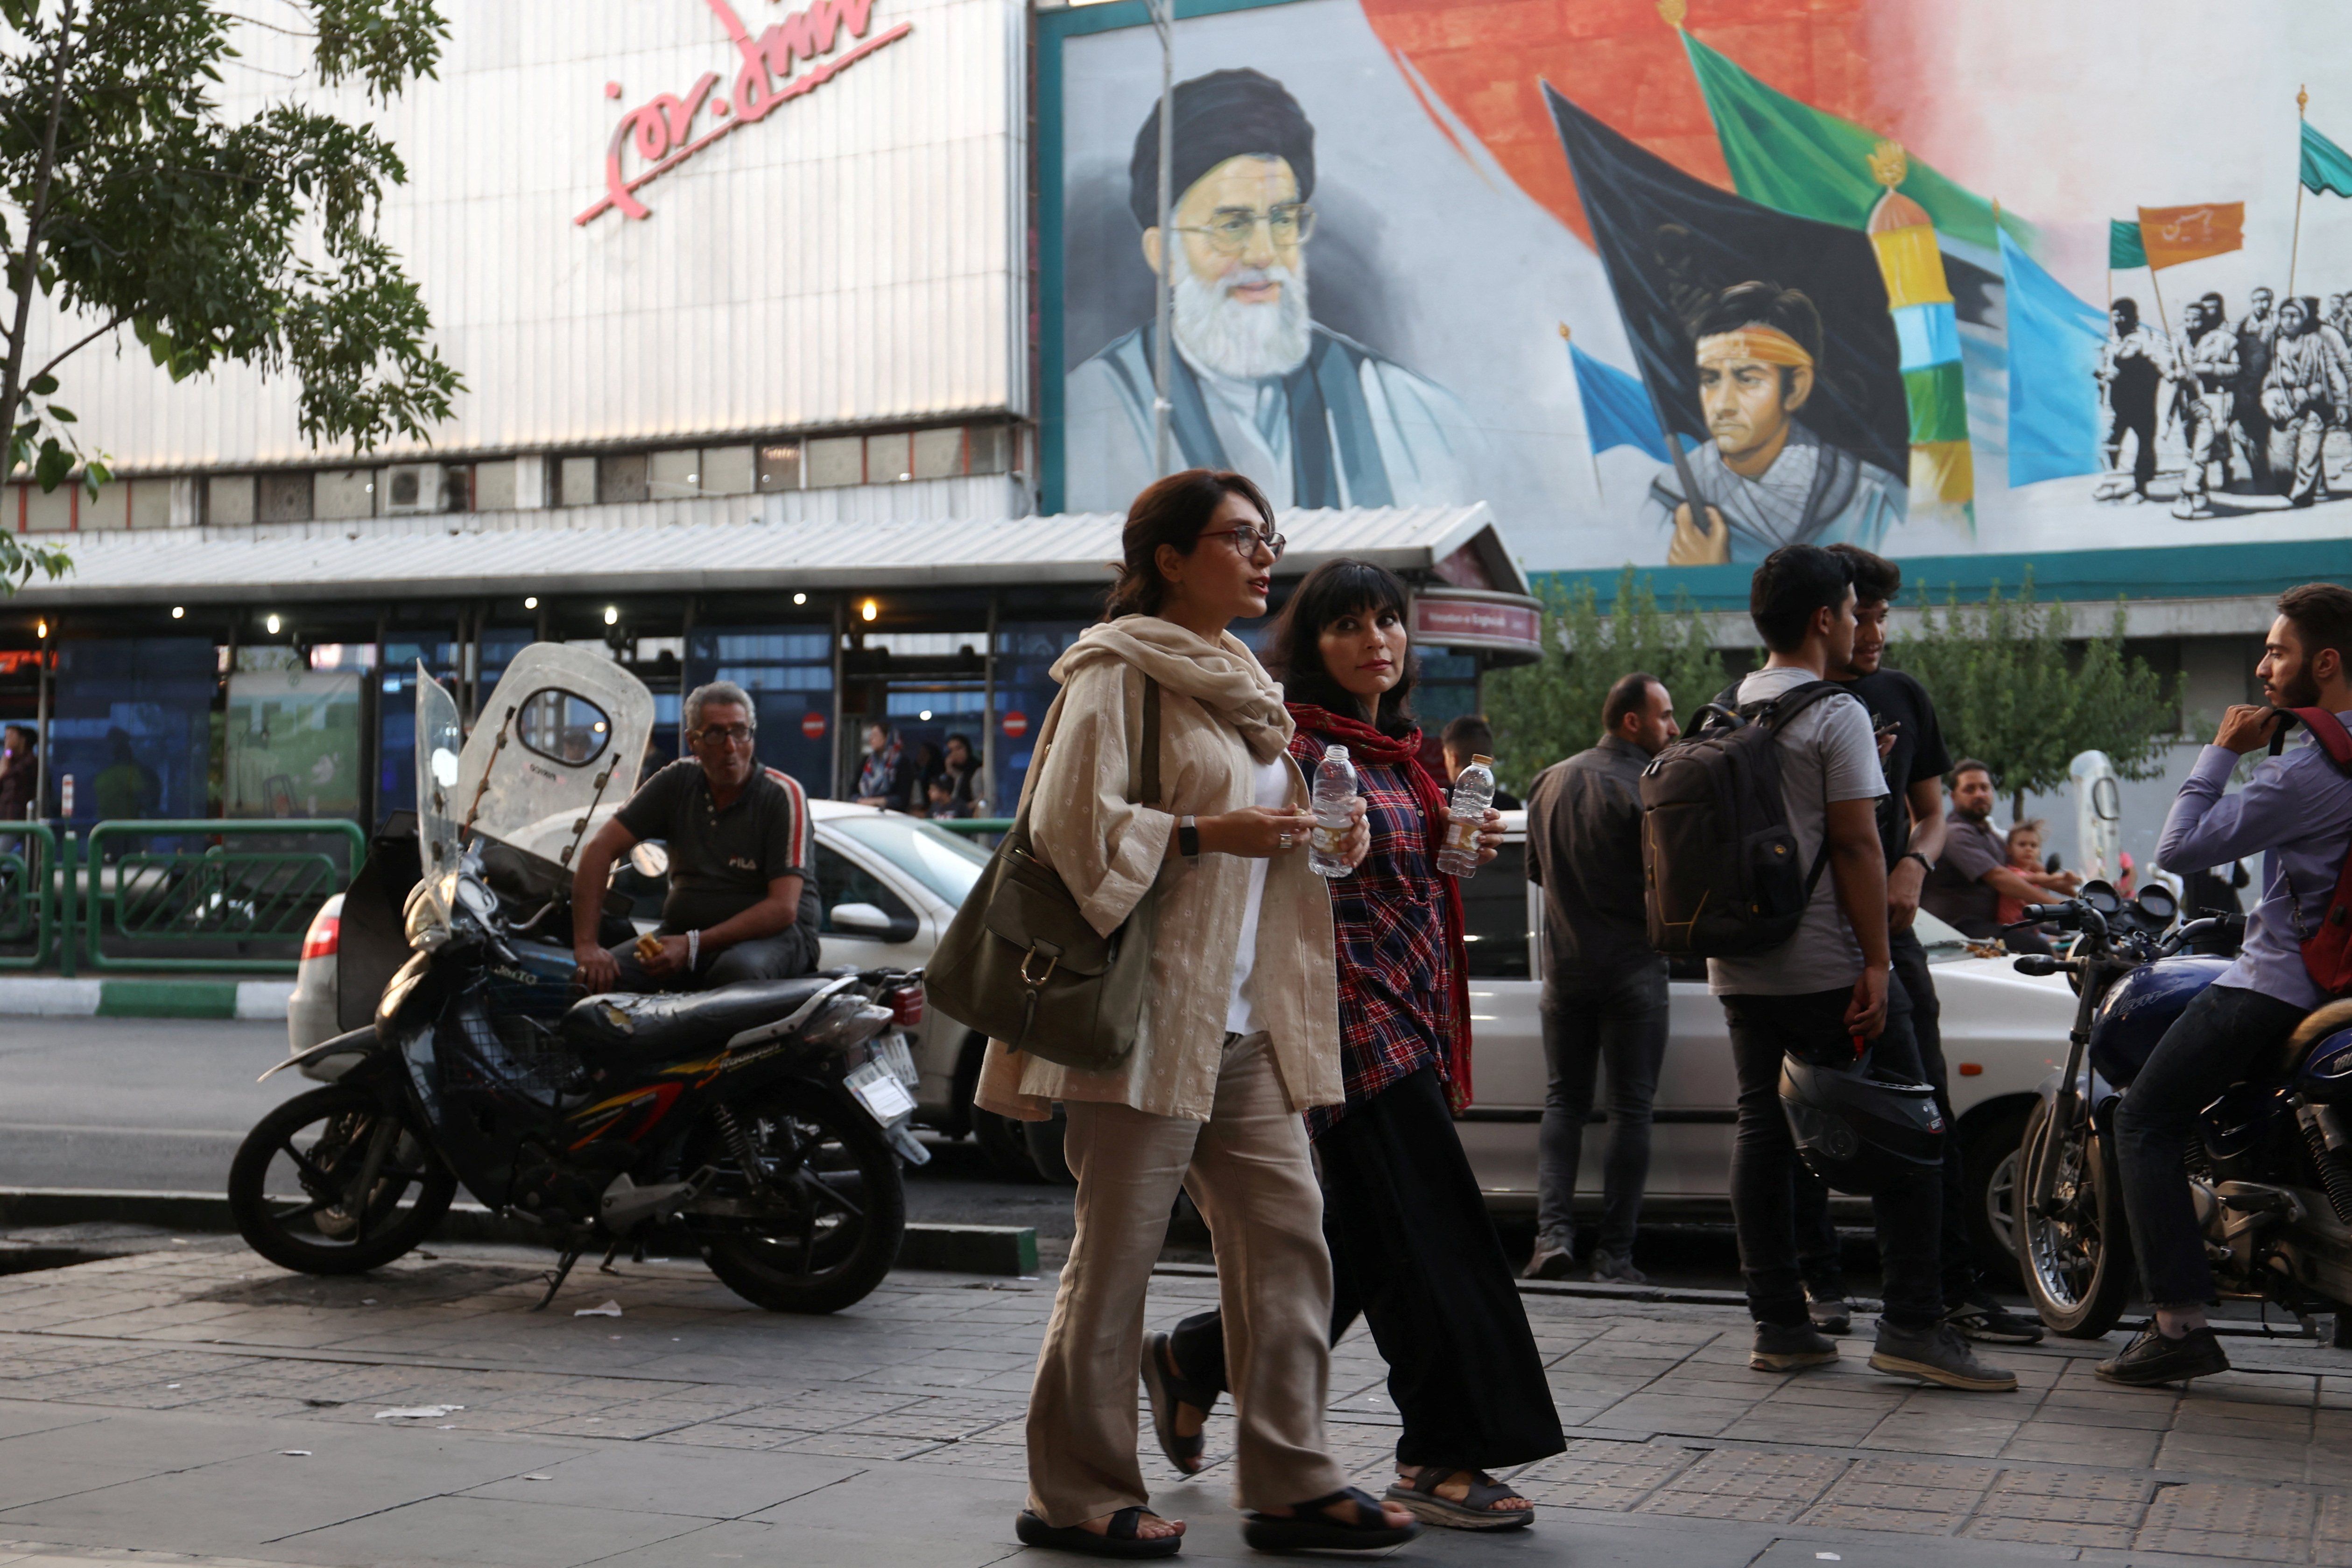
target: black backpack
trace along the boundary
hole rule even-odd
[[[1780,728],[1817,702],[1851,692],[1837,683],[1819,679],[1795,687],[1770,701],[1735,707],[1736,687],[1697,710],[1693,727],[1652,760],[1641,778],[1645,904],[1649,944],[1663,955],[1724,957],[1763,952],[1786,943],[1797,929],[1828,859],[1826,821],[1819,852],[1809,870],[1799,866],[1797,837],[1790,823],[1781,782]]]

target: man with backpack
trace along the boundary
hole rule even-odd
[[[1849,1072],[1864,1055],[1876,1080],[1922,1081],[1906,994],[1890,981],[1887,877],[1876,812],[1885,779],[1864,706],[1824,676],[1851,664],[1857,620],[1851,565],[1820,547],[1792,544],[1771,552],[1751,580],[1751,615],[1770,656],[1738,687],[1739,726],[1714,717],[1662,756],[1643,782],[1645,847],[1655,946],[1708,953],[1710,988],[1726,1009],[1739,1092],[1730,1193],[1755,1336],[1750,1367],[1778,1372],[1832,1363],[1839,1351],[1809,1320],[1791,1204],[1798,1150],[1780,1093],[1784,1056],[1829,1072]],[[1933,1166],[1895,1157],[1871,1184],[1885,1296],[1871,1364],[1875,1370],[1969,1390],[2013,1390],[2015,1375],[1981,1364],[1945,1318],[1937,1263],[1940,1174]]]
[[[2315,582],[2283,593],[2256,674],[2270,706],[2232,705],[2183,785],[2158,839],[2158,860],[2176,873],[2207,869],[2259,852],[2265,856],[2260,899],[2250,915],[2240,955],[2168,1030],[2122,1101],[2116,1121],[2125,1208],[2152,1319],[2129,1348],[2095,1369],[2105,1380],[2134,1385],[2170,1383],[2228,1370],[2230,1364],[2205,1317],[2215,1290],[2182,1166],[2199,1113],[2254,1064],[2277,1052],[2307,1012],[2340,988],[2341,946],[2324,957],[2327,973],[2314,974],[2313,949],[2330,943],[2326,918],[2352,848],[2352,777],[2315,740],[2259,763],[2243,790],[2223,794],[2241,757],[2269,745],[2284,720],[2280,709],[2322,709],[2352,727],[2352,591]]]

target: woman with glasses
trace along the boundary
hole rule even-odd
[[[1229,623],[1263,614],[1281,544],[1260,491],[1239,474],[1192,470],[1158,481],[1134,499],[1123,534],[1124,562],[1103,622],[1087,629],[1051,672],[1064,688],[1045,719],[1024,794],[1033,843],[1102,933],[1118,930],[1146,898],[1157,901],[1150,987],[1133,1053],[1111,1071],[1079,1071],[991,1041],[977,1103],[996,1113],[1041,1120],[1057,1100],[1066,1107],[1066,1155],[1077,1180],[1075,1234],[1033,1382],[1028,1420],[1029,1505],[1015,1525],[1023,1542],[1108,1557],[1172,1556],[1184,1526],[1152,1513],[1138,1462],[1136,1378],[1147,1290],[1179,1188],[1188,1185],[1216,1236],[1220,1296],[1233,1344],[1239,1432],[1234,1489],[1254,1546],[1381,1549],[1411,1538],[1411,1515],[1348,1488],[1325,1436],[1331,1279],[1302,1113],[1342,1099],[1330,899],[1301,853],[1313,821],[1279,690]],[[1150,683],[1158,689],[1161,800],[1156,807],[1129,800]],[[1359,824],[1345,851],[1359,859],[1368,843]]]
[[[1344,1105],[1309,1110],[1307,1120],[1319,1160],[1336,1296],[1328,1332],[1335,1342],[1361,1312],[1390,1369],[1388,1389],[1402,1421],[1390,1498],[1428,1522],[1470,1531],[1527,1525],[1533,1505],[1487,1472],[1562,1452],[1562,1431],[1516,1286],[1451,1117],[1470,1101],[1471,1037],[1463,909],[1457,884],[1434,864],[1450,821],[1444,792],[1420,762],[1422,738],[1408,701],[1414,684],[1404,586],[1383,568],[1346,559],[1322,564],[1296,589],[1267,643],[1295,726],[1291,756],[1310,770],[1332,744],[1347,747],[1369,807],[1370,854],[1353,873],[1328,883],[1337,929]],[[1186,1474],[1203,1464],[1202,1425],[1228,1380],[1230,1326],[1211,1312],[1147,1339],[1141,1365],[1163,1453]],[[1503,833],[1499,813],[1490,813],[1480,837],[1479,862],[1494,860]]]

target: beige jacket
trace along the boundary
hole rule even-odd
[[[1254,767],[1284,753],[1292,728],[1277,686],[1244,643],[1228,633],[1213,645],[1171,622],[1140,614],[1088,628],[1051,670],[1064,688],[1047,716],[1024,795],[1034,850],[1059,874],[1097,931],[1114,931],[1154,888],[1160,902],[1150,990],[1135,1050],[1120,1070],[1084,1072],[991,1041],[975,1098],[983,1108],[1024,1120],[1045,1119],[1054,1100],[1118,1103],[1148,1113],[1206,1122],[1212,1113],[1249,876],[1249,861],[1219,853],[1167,861],[1167,845],[1181,815],[1213,815],[1250,805]],[[1289,1103],[1297,1109],[1342,1103],[1333,925],[1328,894],[1300,851],[1273,857],[1264,890],[1251,993],[1256,1017],[1266,1029]],[[1143,671],[1161,683],[1162,805],[1156,810],[1127,800],[1132,725],[1140,724]],[[1292,766],[1292,802],[1304,807],[1308,786]]]

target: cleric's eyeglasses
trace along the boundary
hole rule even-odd
[[[1227,539],[1236,554],[1244,560],[1251,560],[1262,548],[1272,559],[1279,561],[1286,548],[1286,538],[1278,533],[1264,532],[1253,526],[1244,525],[1234,528],[1200,535],[1200,538],[1218,538]]]
[[[1236,207],[1215,208],[1206,225],[1181,228],[1180,232],[1203,235],[1213,248],[1225,256],[1239,256],[1247,248],[1259,225],[1266,225],[1272,243],[1277,248],[1290,248],[1310,238],[1315,227],[1316,209],[1304,203],[1285,203],[1265,211]]]

